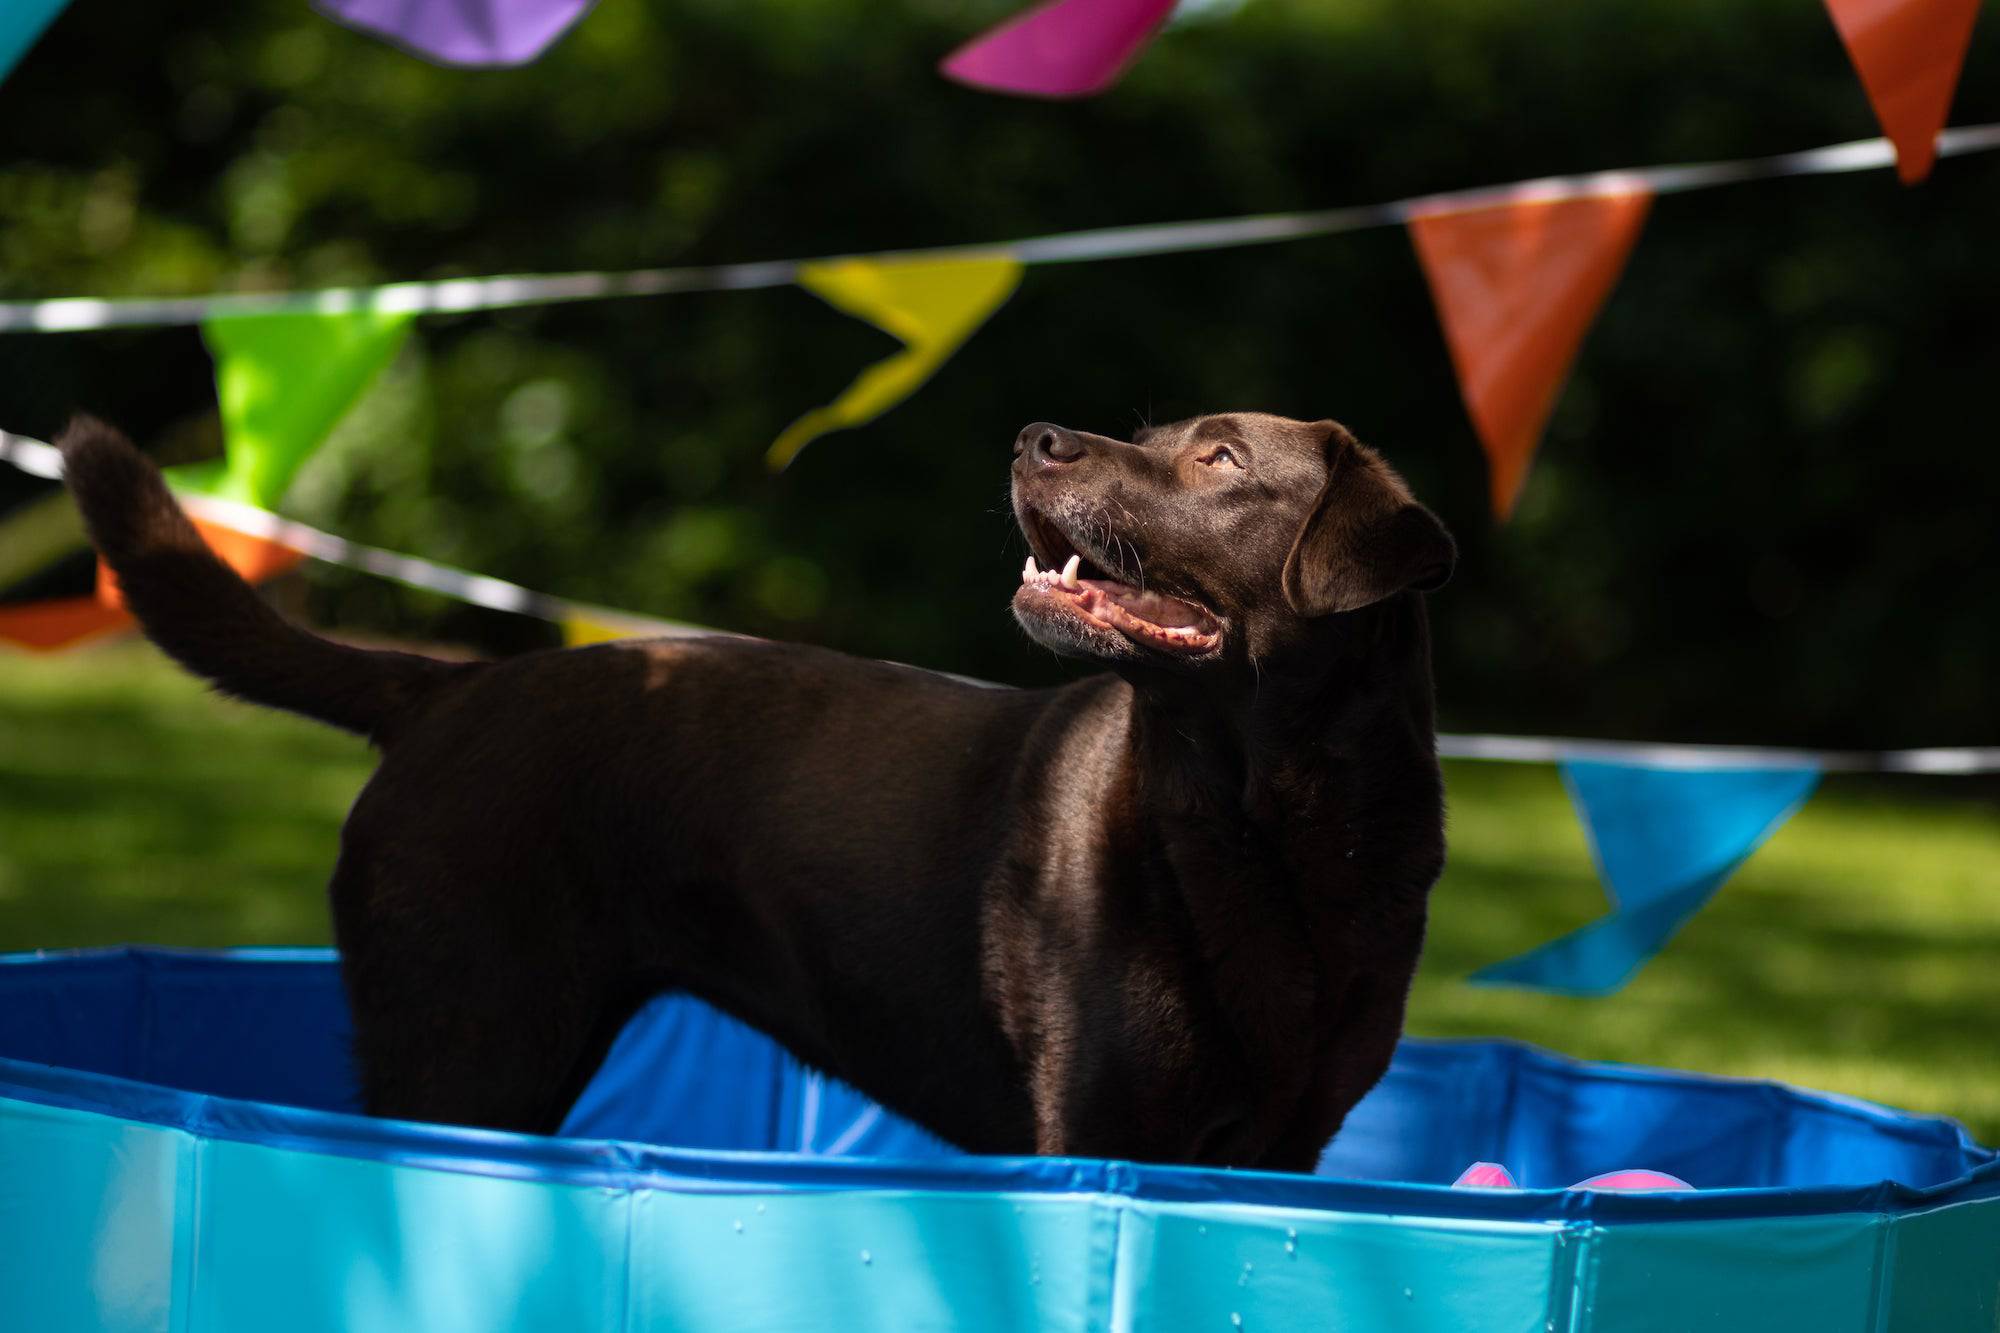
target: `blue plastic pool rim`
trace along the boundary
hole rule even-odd
[[[1576,1059],[1517,1041],[1408,1039],[1429,1048],[1510,1047],[1524,1058],[1587,1073],[1597,1079],[1754,1088],[1777,1099],[1803,1101],[1867,1122],[1877,1131],[1935,1141],[1940,1132],[1954,1135],[1961,1152],[1984,1163],[1954,1179],[1922,1187],[1893,1182],[1807,1187],[1726,1187],[1685,1192],[1627,1193],[1549,1189],[1492,1190],[1090,1159],[970,1156],[939,1162],[765,1151],[678,1148],[626,1141],[543,1136],[385,1119],[179,1090],[144,1081],[0,1057],[0,1098],[104,1116],[218,1140],[488,1177],[616,1189],[755,1194],[783,1190],[1102,1194],[1152,1201],[1285,1208],[1408,1217],[1551,1224],[1587,1221],[1629,1223],[1854,1213],[1900,1215],[2000,1197],[2000,1159],[1948,1117],[1910,1114],[1850,1096],[1801,1089],[1788,1084]],[[326,948],[199,949],[125,946],[0,954],[0,966],[160,956],[204,960],[333,964],[338,954]]]

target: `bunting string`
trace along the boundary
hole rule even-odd
[[[1838,751],[1718,745],[1641,743],[1549,737],[1441,733],[1436,745],[1441,758],[1553,765],[1559,770],[1586,836],[1610,910],[1593,922],[1518,956],[1489,964],[1468,977],[1473,984],[1515,986],[1574,996],[1602,996],[1619,990],[1715,896],[1738,867],[1804,803],[1827,771],[1963,775],[2000,772],[2000,747],[1939,747],[1877,751]],[[280,570],[302,556],[365,572],[485,608],[540,618],[560,626],[566,645],[577,646],[638,637],[744,637],[727,632],[572,601],[506,581],[340,538],[240,501],[184,491],[180,497],[212,546],[250,579]],[[31,647],[50,648],[131,625],[129,615],[109,600],[103,571],[97,596],[31,605],[33,620],[6,635]],[[0,432],[0,459],[38,477],[60,480],[61,454],[48,443]],[[229,556],[231,544],[263,547],[261,571],[253,566],[260,554]],[[984,689],[1002,685],[937,672]]]
[[[1826,772],[1865,772],[1940,775],[1967,775],[2000,772],[2000,747],[1926,747],[1878,751],[1840,751],[1777,747],[1676,743],[1651,743],[1478,734],[1439,734],[1438,753],[1445,758],[1536,764],[1583,762],[1621,763],[1659,769],[1698,770],[1763,769],[1810,766]]]
[[[574,601],[482,574],[348,540],[248,504],[184,491],[177,496],[193,516],[287,546],[323,563],[357,570],[483,608],[530,616],[563,626],[584,620],[636,637],[747,637],[734,632]],[[1442,758],[1534,764],[1593,762],[1688,770],[1814,767],[1823,771],[1967,775],[2000,772],[2000,747],[1931,747],[1878,751],[1843,751],[1683,743],[1655,743],[1531,736],[1439,733],[1438,752]],[[0,460],[41,479],[61,480],[60,452],[51,444],[0,430]],[[974,684],[1003,689],[994,683],[953,676]]]
[[[659,637],[732,636],[729,632],[605,608],[541,593],[504,580],[348,540],[246,503],[182,490],[176,496],[193,517],[292,548],[303,555],[334,566],[359,570],[409,587],[441,594],[466,604],[534,617],[558,624],[582,621],[617,629],[626,635]],[[52,444],[0,431],[0,459],[33,476],[60,481],[62,474],[61,454]]]
[[[1025,266],[1227,249],[1325,236],[1408,222],[1428,214],[1642,192],[1665,195],[1775,178],[1847,173],[1892,167],[1896,156],[1889,139],[1877,137],[1773,156],[1560,176],[1419,196],[1382,204],[1165,224],[1146,224],[1052,234],[1009,242],[706,266],[538,275],[501,275],[300,291],[219,293],[173,298],[59,298],[0,302],[0,331],[68,332],[117,327],[155,327],[196,324],[209,319],[264,314],[455,313],[639,296],[763,289],[795,284],[804,269],[861,261],[889,264],[1009,259]],[[1952,157],[2000,149],[2000,123],[1947,128],[1937,138],[1937,156]]]

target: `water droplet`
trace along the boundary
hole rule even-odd
[[[864,1249],[860,1251],[860,1262],[864,1265],[872,1265],[872,1255],[869,1250]]]
[[[1296,1242],[1288,1240],[1285,1245],[1285,1252],[1288,1257],[1296,1258],[1297,1248]]]
[[[1403,1295],[1406,1300],[1413,1300],[1413,1290],[1406,1286],[1403,1290]]]
[[[1230,1316],[1230,1320],[1232,1327],[1241,1328],[1243,1325],[1243,1320],[1241,1314],[1233,1311]]]
[[[755,1208],[756,1213],[763,1214],[766,1210],[766,1205],[760,1201]]]
[[[1297,1233],[1295,1228],[1287,1228],[1286,1235],[1289,1241],[1296,1241],[1297,1237]]]
[[[1254,1270],[1254,1263],[1247,1261],[1244,1264],[1244,1270],[1246,1274]]]
[[[1208,1233],[1205,1224],[1203,1225],[1198,1225],[1198,1234],[1204,1236]]]
[[[735,1232],[740,1233],[744,1231],[744,1223],[739,1219],[733,1220],[733,1228]]]

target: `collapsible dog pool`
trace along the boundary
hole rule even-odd
[[[1777,1086],[1572,1062],[1506,1043],[1410,1041],[1309,1177],[1086,1161],[966,1158],[792,1062],[767,1040],[691,1000],[663,997],[630,1026],[558,1139],[371,1120],[352,1113],[337,969],[328,952],[119,950],[0,958],[0,1328],[228,1331],[777,1329],[1342,1330],[1912,1330],[1993,1329],[2000,1281],[2000,1164],[1950,1122]],[[1624,1195],[1564,1187],[1627,1166],[1673,1173],[1696,1191]],[[1506,1164],[1524,1189],[1474,1191],[1449,1184],[1474,1160]]]

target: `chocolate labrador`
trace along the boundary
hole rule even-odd
[[[368,735],[384,757],[348,816],[330,895],[366,1108],[378,1115],[551,1133],[627,1019],[652,994],[683,988],[770,1033],[803,1059],[974,1152],[1090,1155],[1305,1171],[1391,1058],[1444,849],[1424,592],[1443,584],[1456,558],[1452,539],[1384,461],[1338,425],[1232,412],[1143,430],[1128,442],[1037,423],[1014,442],[1013,504],[1029,549],[1012,614],[1038,643],[1112,668],[1058,689],[1006,690],[808,647],[724,638],[618,643],[466,664],[334,644],[284,621],[206,549],[148,461],[106,426],[79,421],[62,442],[70,485],[133,610],[161,648],[225,692]]]

